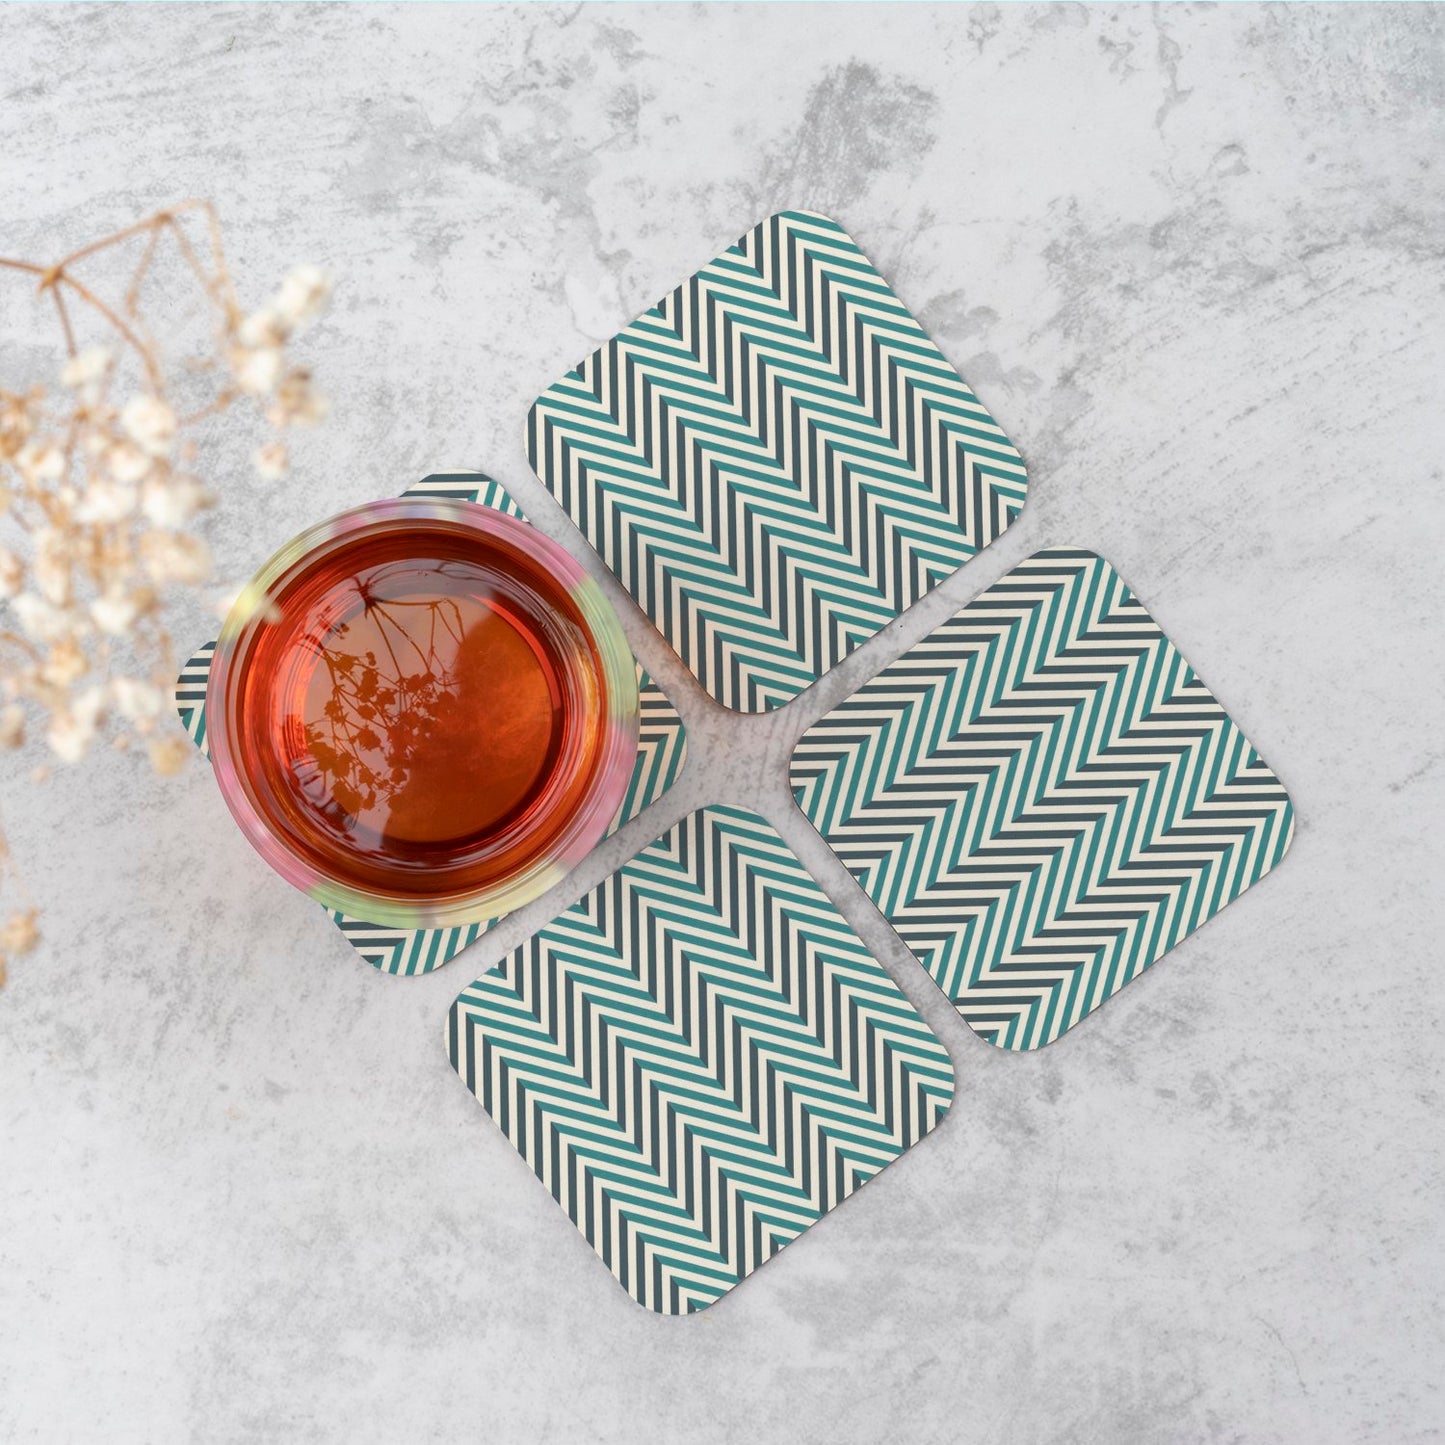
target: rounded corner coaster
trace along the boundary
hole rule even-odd
[[[693,812],[459,995],[448,1018],[447,1051],[460,1077],[634,1301],[661,1314],[686,1314],[707,1308],[939,1124],[953,1098],[953,1069],[944,1047],[772,827],[752,811],[716,806]]]
[[[770,710],[798,694],[1004,531],[1022,509],[1027,485],[1024,465],[1003,431],[852,239],[824,215],[784,210],[759,224],[543,393],[528,414],[526,441],[531,466],[714,700],[744,712]]]
[[[1284,787],[1111,566],[1091,551],[1060,547],[1037,552],[803,734],[790,766],[798,804],[977,1034],[1006,1050],[1035,1049],[1058,1038],[1279,863],[1291,843],[1294,811]]]
[[[680,717],[667,696],[639,664],[637,671],[640,705],[639,751],[627,792],[609,833],[639,814],[673,785],[683,768],[687,752],[686,733]],[[496,920],[456,927],[410,930],[368,922],[331,909],[324,910],[361,958],[381,972],[409,976],[427,973],[449,962],[495,924]],[[456,498],[495,508],[525,521],[521,508],[500,484],[482,472],[458,470],[430,475],[406,490],[405,496]],[[175,685],[174,703],[183,728],[204,757],[208,755],[204,699],[216,642],[210,642],[188,660]]]

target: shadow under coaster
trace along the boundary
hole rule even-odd
[[[375,924],[327,908],[326,912],[363,960],[384,973],[403,975],[424,974],[450,961],[496,923],[496,919],[459,927],[411,930]],[[681,772],[686,757],[686,737],[682,722],[668,698],[639,665],[638,676],[641,712],[638,755],[628,790],[609,833],[640,813],[671,787]],[[521,509],[499,483],[479,472],[454,472],[429,476],[407,490],[404,496],[456,498],[476,502],[522,519]],[[211,641],[187,662],[176,684],[175,704],[185,731],[204,755],[206,750],[205,694],[215,643]]]
[[[1006,1049],[1035,1049],[1058,1038],[1281,861],[1293,836],[1293,808],[1284,787],[1107,561],[1086,550],[1054,547],[1029,558],[807,730],[794,753],[790,772],[798,804],[978,1035]]]
[[[821,215],[786,210],[762,222],[543,393],[528,413],[526,440],[532,466],[631,595],[716,701],[741,711],[767,711],[795,696],[999,535],[1017,517],[1027,493],[1024,465],[1007,437],[882,277],[838,224]]]
[[[953,1098],[953,1070],[943,1046],[771,826],[751,811],[719,806],[693,812],[460,994],[448,1019],[447,1050],[460,1077],[633,1299],[660,1314],[683,1314],[706,1308],[908,1149],[941,1120]]]

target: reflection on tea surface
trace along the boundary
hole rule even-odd
[[[306,628],[306,653],[286,695],[285,735],[293,785],[306,808],[329,832],[364,852],[414,858],[480,841],[519,817],[542,789],[556,757],[563,720],[557,669],[542,642],[507,602],[464,562],[408,561],[369,568],[328,594],[325,615]]]

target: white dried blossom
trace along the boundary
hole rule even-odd
[[[132,487],[149,474],[150,468],[155,467],[156,460],[132,442],[121,441],[105,449],[105,467],[122,487]]]
[[[287,340],[290,327],[275,310],[267,307],[244,318],[238,328],[237,337],[245,348],[278,348]]]
[[[37,668],[38,675],[42,682],[57,689],[68,689],[89,671],[89,661],[84,650],[74,638],[66,637],[55,642]]]
[[[74,514],[77,521],[88,524],[111,525],[129,516],[136,506],[137,494],[134,487],[100,475],[92,477],[77,503]]]
[[[75,764],[84,757],[95,737],[105,710],[105,691],[99,686],[93,686],[72,697],[66,706],[52,715],[46,738],[52,752],[64,763]]]
[[[28,398],[11,394],[0,394],[0,458],[8,459],[16,457],[33,430]]]
[[[18,595],[24,583],[25,569],[23,560],[14,552],[7,548],[0,547],[0,600],[8,600]]]
[[[113,362],[112,354],[106,347],[94,346],[81,351],[67,361],[61,372],[62,384],[79,392],[83,398],[92,403],[98,399]]]
[[[82,724],[69,713],[62,712],[54,715],[46,734],[47,742],[51,750],[63,763],[74,764],[82,760],[95,736],[96,728],[92,725]]]
[[[127,435],[144,451],[154,457],[168,456],[173,448],[177,427],[177,420],[174,412],[165,402],[154,396],[143,394],[132,398],[121,412],[120,423]]]
[[[173,532],[150,532],[140,539],[139,549],[143,565],[151,579],[158,584],[172,583],[196,586],[210,577],[211,563],[209,550],[202,538]]]
[[[264,479],[274,481],[285,477],[289,468],[289,455],[285,443],[271,441],[254,452],[253,461],[259,475]]]
[[[251,395],[266,395],[274,390],[281,376],[283,365],[283,355],[278,347],[265,347],[254,349],[239,347],[232,352],[232,367],[237,385],[240,390]]]
[[[189,760],[191,749],[187,739],[174,736],[161,736],[148,739],[147,752],[153,772],[161,776],[171,776],[180,772]]]
[[[23,592],[12,600],[10,604],[23,631],[37,642],[50,643],[75,634],[78,629],[78,619],[72,609],[56,606],[43,597],[31,592]]]
[[[134,485],[146,476],[154,464],[153,457],[130,441],[120,441],[110,446],[106,452],[106,462],[113,478],[122,485]]]
[[[145,515],[154,525],[165,528],[180,528],[198,512],[211,505],[213,497],[194,477],[182,474],[166,479],[154,475],[144,484],[141,494],[141,507]]]
[[[165,704],[161,690],[150,682],[123,675],[111,679],[111,695],[117,713],[126,720],[133,723],[149,723],[159,716]]]
[[[20,747],[25,740],[25,710],[19,702],[10,702],[0,712],[0,748],[13,749]]]
[[[64,452],[54,440],[48,439],[28,440],[17,452],[14,459],[17,467],[26,481],[35,486],[56,482],[63,474],[65,465]]]
[[[38,942],[39,936],[35,909],[13,912],[0,929],[0,953],[11,956],[19,956],[30,952]]]
[[[71,540],[59,528],[47,527],[36,533],[34,539],[35,554],[32,569],[34,584],[45,599],[58,607],[66,606],[71,598],[74,549]]]
[[[107,635],[119,637],[127,633],[145,609],[142,595],[114,590],[103,594],[92,601],[89,608],[90,615],[99,631]]]
[[[314,387],[310,372],[303,368],[296,368],[288,372],[278,387],[275,401],[267,414],[269,422],[279,427],[290,425],[313,425],[324,419],[329,412],[329,402]]]
[[[302,265],[292,270],[283,281],[273,305],[274,311],[293,329],[317,315],[326,306],[332,291],[332,279],[321,269],[313,265]]]

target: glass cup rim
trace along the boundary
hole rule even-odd
[[[625,798],[637,750],[640,711],[636,663],[616,613],[598,584],[564,548],[521,519],[491,507],[458,498],[402,497],[351,508],[306,528],[274,553],[242,590],[228,614],[215,647],[206,693],[208,751],[224,801],[246,838],[277,873],[326,908],[359,920],[410,929],[461,926],[495,919],[539,897],[574,868],[603,837]],[[542,856],[488,887],[425,897],[362,888],[336,879],[299,854],[269,820],[239,762],[234,742],[239,666],[266,620],[267,604],[277,589],[363,533],[407,523],[446,522],[524,550],[558,583],[580,615],[598,661],[606,699],[593,783]]]

